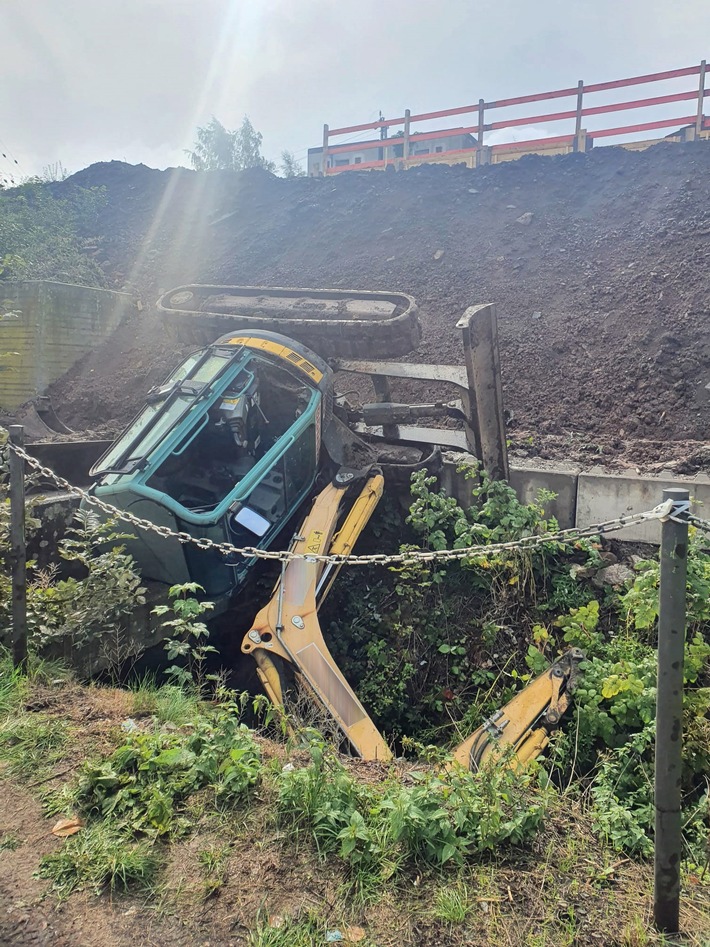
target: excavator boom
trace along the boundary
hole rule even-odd
[[[341,468],[332,481],[316,498],[311,509],[291,547],[293,552],[305,554],[305,558],[288,560],[270,601],[260,612],[242,642],[242,651],[254,656],[259,676],[271,700],[278,706],[286,705],[291,677],[317,700],[347,738],[357,755],[368,760],[389,760],[391,751],[337,666],[324,641],[317,615],[317,590],[324,571],[323,562],[307,558],[337,549],[343,554],[349,552],[382,495],[384,480],[377,467],[364,473]],[[335,529],[346,492],[363,480],[360,493],[339,533],[334,537]]]
[[[313,505],[291,547],[293,552],[304,554],[304,558],[288,560],[268,604],[259,613],[242,643],[242,651],[255,657],[258,675],[269,697],[276,706],[286,707],[291,691],[300,685],[337,725],[357,755],[366,760],[390,760],[391,751],[336,664],[325,643],[318,620],[317,609],[330,588],[340,566],[309,558],[323,554],[348,556],[382,495],[384,480],[378,467],[361,472],[342,467],[328,486],[313,500]],[[578,649],[570,649],[454,750],[453,760],[472,771],[504,757],[513,767],[523,767],[536,758],[549,742],[550,734],[569,705],[579,663],[585,655]],[[334,532],[347,493],[357,484],[363,484],[339,532]]]

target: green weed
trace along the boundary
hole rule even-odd
[[[106,760],[84,764],[74,796],[75,803],[83,812],[95,817],[111,818],[118,829],[131,835],[140,833],[156,837],[169,834],[179,834],[189,828],[191,823],[185,816],[186,799],[201,790],[209,790],[216,807],[234,806],[261,777],[260,753],[251,733],[240,721],[234,707],[224,707],[211,718],[200,717],[195,720],[189,732],[157,732],[132,734]]]
[[[464,922],[471,912],[472,908],[471,892],[466,884],[462,882],[444,885],[435,891],[433,914],[437,919],[449,924],[460,924]]]
[[[54,888],[62,897],[67,897],[76,889],[90,889],[98,893],[107,888],[111,890],[122,890],[132,886],[148,889],[152,884],[155,876],[161,865],[161,858],[155,846],[149,841],[131,842],[113,828],[104,823],[97,823],[86,827],[65,841],[61,849],[43,858],[37,874],[41,878],[51,880]]]
[[[68,740],[66,724],[62,721],[43,714],[35,713],[9,717],[0,725],[0,759],[6,762],[10,773],[15,776],[41,778],[61,757],[61,752]]]
[[[157,685],[152,678],[146,676],[133,686],[133,704],[132,713],[138,716],[155,716],[157,723],[170,723],[180,727],[189,723],[199,716],[201,711],[199,698],[197,694],[175,684]]]
[[[366,884],[372,880],[392,877],[406,862],[431,866],[463,863],[463,859],[506,843],[517,844],[533,835],[545,814],[546,792],[533,787],[533,776],[516,774],[504,767],[489,772],[471,773],[458,767],[450,771],[411,773],[411,786],[393,778],[380,785],[365,785],[356,781],[323,743],[315,740],[310,745],[311,763],[304,768],[282,771],[277,777],[277,809],[282,823],[297,831],[308,831],[321,854],[338,854]]]
[[[316,944],[326,944],[326,922],[314,912],[310,911],[303,917],[295,919],[287,918],[278,926],[269,923],[269,919],[261,916],[257,919],[256,928],[250,933],[248,943],[250,947],[312,947]]]

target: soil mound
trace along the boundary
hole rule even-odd
[[[707,459],[710,340],[706,329],[710,292],[710,146],[703,143],[661,145],[636,153],[613,147],[558,158],[534,157],[471,171],[462,166],[426,166],[403,173],[345,173],[329,179],[279,179],[264,171],[198,173],[180,169],[163,172],[116,162],[93,165],[69,179],[66,185],[101,186],[107,195],[96,233],[86,235],[111,284],[140,294],[147,307],[54,387],[52,395],[59,416],[76,429],[116,430],[135,412],[146,392],[189,348],[162,325],[151,304],[163,290],[187,282],[393,290],[411,293],[419,303],[425,337],[412,360],[460,363],[462,354],[455,323],[469,304],[492,301],[498,303],[502,369],[515,450],[532,455],[647,464],[675,457],[676,469],[697,470]]]

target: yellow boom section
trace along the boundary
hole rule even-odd
[[[304,558],[288,560],[270,601],[259,613],[242,643],[242,651],[255,657],[259,676],[270,699],[278,706],[284,706],[285,689],[279,665],[282,661],[288,664],[295,678],[302,681],[336,722],[360,757],[369,760],[389,760],[391,751],[335,663],[324,641],[317,616],[317,592],[323,572],[323,563]],[[315,555],[333,552],[346,555],[351,551],[357,537],[368,521],[382,494],[384,481],[379,470],[369,473],[357,499],[338,534],[333,538],[344,495],[359,475],[342,469],[331,483],[317,496],[309,513],[291,547],[294,552]]]

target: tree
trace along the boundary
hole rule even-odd
[[[298,162],[292,152],[285,150],[281,154],[281,162],[279,168],[281,176],[285,178],[303,177],[306,173],[299,161]]]
[[[263,137],[253,126],[246,115],[240,127],[234,130],[227,130],[214,116],[208,124],[197,128],[197,138],[193,150],[186,150],[194,170],[232,170],[239,171],[254,167],[258,167],[271,172],[275,171],[275,164],[267,160],[261,153],[261,145]]]

